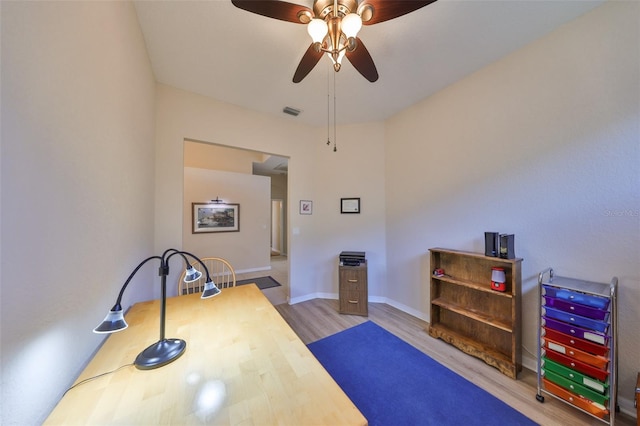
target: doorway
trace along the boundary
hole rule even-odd
[[[283,204],[283,200],[279,199],[271,199],[271,255],[276,256],[285,254],[284,251],[284,225]]]

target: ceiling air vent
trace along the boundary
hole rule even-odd
[[[287,106],[283,108],[283,113],[288,114],[293,116],[297,116],[299,115],[301,111]]]

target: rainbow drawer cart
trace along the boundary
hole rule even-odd
[[[614,425],[617,408],[617,279],[613,277],[610,283],[601,283],[556,276],[551,267],[539,273],[538,282],[540,309],[538,335],[537,401],[544,402],[544,394],[551,396],[567,403],[607,424]]]

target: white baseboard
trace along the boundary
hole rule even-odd
[[[414,309],[387,297],[377,297],[369,297],[369,302],[378,303],[385,303],[398,309],[417,318],[427,321],[428,319],[427,315],[420,311]]]
[[[264,267],[254,268],[238,270],[235,270],[236,275],[247,273],[251,273],[255,272],[266,271],[270,270],[273,268],[270,266],[266,266]]]
[[[333,299],[338,300],[338,293],[314,293],[290,299],[288,304],[292,305],[303,302],[319,298],[324,299]]]
[[[370,303],[385,303],[411,315],[426,321],[427,319],[425,315],[418,311],[396,301],[386,297],[374,296],[369,296],[368,301]],[[294,304],[299,303],[318,298],[337,300],[340,296],[336,293],[314,293],[290,299],[289,304],[293,305]]]

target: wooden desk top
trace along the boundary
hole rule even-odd
[[[158,424],[291,425],[366,425],[368,422],[255,285],[244,285],[224,290],[214,298],[201,300],[199,294],[175,297],[167,300],[166,337],[186,339],[187,349],[182,356],[166,366],[152,370],[139,370],[131,365],[71,389],[62,399],[44,424]],[[138,353],[158,339],[160,301],[136,303],[125,316],[130,328],[111,335],[79,377],[77,382],[132,363]]]

